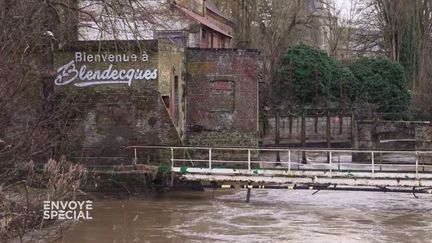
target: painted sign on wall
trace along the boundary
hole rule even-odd
[[[158,72],[157,68],[144,68],[149,65],[144,65],[149,61],[149,57],[147,53],[138,54],[132,53],[115,54],[109,53],[98,53],[74,52],[74,58],[57,69],[57,75],[54,81],[55,84],[60,86],[67,85],[73,85],[79,87],[83,87],[96,85],[119,84],[124,84],[131,86],[133,81],[141,81],[156,80],[158,76]]]

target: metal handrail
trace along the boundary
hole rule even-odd
[[[375,167],[385,165],[390,165],[415,166],[415,174],[417,179],[419,176],[419,154],[432,154],[432,151],[403,151],[369,150],[347,149],[320,149],[298,148],[267,148],[245,147],[197,147],[189,146],[191,147],[181,146],[129,146],[125,149],[134,149],[134,161],[137,161],[137,149],[170,149],[171,153],[171,168],[174,168],[174,163],[177,161],[185,161],[184,159],[178,159],[174,158],[174,150],[200,150],[207,151],[208,155],[208,159],[187,159],[186,161],[208,162],[208,169],[212,171],[212,163],[247,163],[247,170],[251,173],[251,164],[254,164],[267,161],[259,161],[251,159],[251,151],[284,152],[288,152],[288,161],[266,162],[270,163],[288,164],[288,171],[291,171],[291,165],[297,165],[297,163],[292,161],[291,156],[292,152],[306,152],[327,153],[329,157],[328,164],[328,169],[331,177],[333,168],[333,161],[332,156],[336,153],[367,153],[371,154],[371,169],[372,177],[375,173]],[[384,154],[408,154],[415,155],[415,164],[375,164],[375,153]],[[215,160],[212,156],[212,150],[239,151],[247,151],[247,161],[243,160]],[[363,164],[349,163],[350,165],[360,165],[364,166],[370,164]],[[336,163],[337,166],[348,164],[347,163]],[[426,165],[422,165],[423,171]],[[430,167],[427,164],[426,167]]]
[[[380,150],[358,149],[328,149],[306,148],[298,148],[294,147],[290,148],[268,147],[264,148],[252,147],[204,147],[200,146],[196,147],[192,146],[155,146],[139,145],[134,146],[125,146],[126,149],[142,148],[157,149],[171,149],[169,148],[177,149],[184,149],[207,150],[211,149],[214,150],[224,150],[245,151],[249,150],[254,151],[263,151],[286,152],[290,151],[299,152],[322,152],[345,153],[372,153],[370,152],[379,153],[404,153],[408,154],[423,153],[431,153],[432,155],[432,150]]]

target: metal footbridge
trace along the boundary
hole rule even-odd
[[[392,191],[422,193],[432,193],[432,151],[390,151],[368,150],[338,149],[277,148],[249,148],[241,147],[235,148],[219,147],[176,147],[154,146],[132,146],[127,148],[134,150],[134,162],[142,161],[141,155],[142,151],[156,151],[169,162],[170,171],[183,180],[192,181],[199,181],[211,188],[274,188],[297,189],[335,190],[355,190]]]

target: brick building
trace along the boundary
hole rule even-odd
[[[67,43],[55,53],[54,66],[56,70],[55,84],[57,92],[76,92],[81,94],[87,105],[82,107],[83,113],[76,134],[81,134],[79,144],[80,152],[75,157],[98,158],[102,156],[122,158],[119,148],[130,145],[197,145],[220,146],[258,146],[258,79],[262,64],[258,50],[227,48],[232,46],[231,22],[220,14],[210,1],[174,1],[170,6],[183,16],[187,23],[191,21],[200,28],[198,40],[195,32],[185,34],[189,38],[182,41],[175,34],[185,30],[158,31],[152,40],[92,40]]]
[[[191,47],[212,48],[231,48],[233,45],[233,22],[222,14],[220,12],[211,0],[140,0],[130,6],[134,8],[129,10],[128,5],[123,6],[124,15],[121,16],[117,13],[111,11],[104,6],[103,2],[96,2],[92,0],[82,0],[80,4],[81,9],[88,14],[81,14],[79,23],[78,34],[79,40],[127,40],[136,39],[141,40],[164,39],[181,46]],[[145,11],[144,17],[137,14],[133,11]]]
[[[188,143],[194,145],[242,146],[257,146],[258,137],[258,77],[261,64],[258,50],[238,49],[212,49],[190,48],[186,50],[187,64],[186,129],[188,136]]]

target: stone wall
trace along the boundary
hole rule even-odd
[[[255,50],[225,49],[186,49],[187,65],[186,110],[186,122],[187,140],[192,144],[204,144],[210,146],[257,146],[258,142],[258,74],[260,70],[260,54]]]
[[[213,132],[209,132],[197,133],[192,132],[188,133],[187,141],[188,145],[195,146],[218,146],[222,147],[227,146],[240,146],[245,145],[256,146],[256,144],[251,144],[255,141],[257,141],[257,133],[251,132],[253,133],[235,132],[225,132],[221,131],[217,132]]]
[[[374,123],[366,122],[356,122],[355,125],[355,135],[353,141],[352,147],[355,149],[359,149],[372,150],[377,149],[377,146],[376,137],[374,137],[375,128],[375,124]],[[371,155],[367,153],[353,153],[352,158],[353,161],[370,161],[371,159]]]
[[[415,135],[416,141],[416,150],[421,150],[432,151],[432,128],[431,124],[418,124],[416,127]],[[419,163],[422,164],[432,164],[432,154],[422,154],[420,153],[419,159]]]
[[[399,122],[377,121],[356,121],[356,131],[353,148],[357,149],[374,150],[432,150],[432,128],[430,124],[418,122]],[[357,153],[353,154],[353,161],[370,161],[371,157],[370,154],[362,153]],[[432,161],[432,156],[431,156],[425,154],[420,156],[420,162],[431,163]]]

